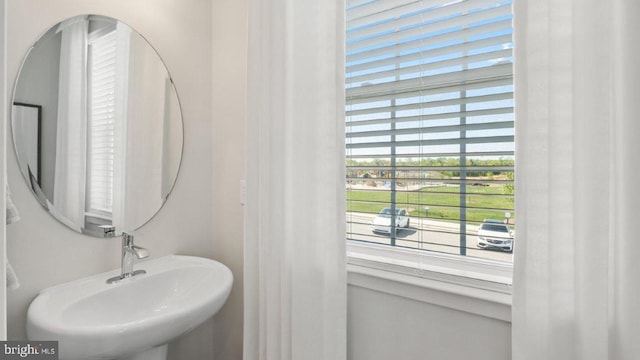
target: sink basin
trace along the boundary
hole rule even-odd
[[[230,292],[233,280],[231,271],[221,263],[212,260],[196,257],[173,255],[136,263],[135,268],[147,270],[145,274],[126,279],[107,285],[106,280],[121,273],[119,269],[42,290],[30,305],[27,316],[27,332],[29,340],[59,340],[59,355],[61,360],[124,359],[161,359],[166,356],[166,344],[201,324],[217,312],[225,302]]]

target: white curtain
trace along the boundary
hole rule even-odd
[[[87,89],[87,73],[86,69],[87,53],[88,21],[84,15],[64,21],[58,29],[61,35],[57,128],[55,176],[53,203],[56,211],[63,221],[79,232],[84,223],[86,171],[87,111],[86,93]]]
[[[163,137],[165,116],[166,88],[168,81],[166,68],[155,52],[139,34],[132,32],[130,40],[130,50],[128,62],[129,69],[128,80],[128,103],[126,117],[125,155],[123,159],[126,171],[124,178],[126,199],[125,203],[127,220],[130,225],[123,230],[133,230],[154,216],[158,209],[162,207],[165,198],[162,190],[163,150]]]
[[[130,200],[139,199],[135,195],[127,194],[127,181],[126,175],[128,168],[132,164],[127,164],[127,145],[131,137],[128,132],[129,114],[129,94],[130,68],[129,64],[131,48],[131,39],[132,29],[118,21],[116,25],[116,47],[114,108],[115,106],[114,133],[114,163],[112,217],[112,225],[116,228],[116,233],[133,231],[135,228],[128,210],[127,201],[128,195]]]
[[[244,360],[337,360],[346,359],[346,284],[344,134],[344,4],[340,1],[250,0],[247,141],[247,192],[245,238],[245,291]]]
[[[175,175],[179,166],[179,159],[167,158],[165,152],[174,149],[176,145],[170,141],[169,134],[164,132],[177,132],[167,125],[171,115],[175,116],[175,104],[166,105],[172,100],[170,90],[171,85],[165,66],[145,40],[126,25],[120,23],[116,24],[117,37],[116,50],[115,99],[116,127],[115,125],[113,224],[118,232],[128,232],[132,231],[153,217],[164,201],[170,188],[165,188],[165,183],[174,179],[165,180],[164,171]]]
[[[640,107],[640,2],[619,0],[606,1],[588,0],[515,0],[516,57],[517,217],[513,305],[513,359],[578,360],[601,359],[638,359],[640,355],[640,264],[640,244],[636,227],[639,221],[640,187],[636,178],[640,172],[640,122],[638,118]]]

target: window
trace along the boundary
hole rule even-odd
[[[117,35],[114,27],[92,32],[89,37],[88,58],[89,79],[88,84],[89,89],[88,126],[88,154],[87,209],[90,213],[108,215],[112,213],[113,199],[113,188],[114,168],[116,103],[115,95],[116,83],[116,45]]]
[[[131,29],[125,25],[96,17],[90,24],[87,53],[88,83],[87,88],[88,96],[87,157],[86,212],[90,217],[105,220],[114,225],[118,224],[122,227],[123,201],[121,194],[125,186],[124,171],[127,150],[126,145],[130,72],[130,39]],[[113,217],[114,211],[118,216]]]
[[[422,1],[400,0],[347,0],[346,62],[347,238],[356,241],[510,262],[512,249],[510,237],[515,230],[514,195],[514,142],[512,14],[511,0]],[[493,231],[478,235],[483,223],[488,227],[503,223],[501,237]]]

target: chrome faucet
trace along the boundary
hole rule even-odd
[[[138,275],[145,274],[146,270],[139,270],[133,271],[134,258],[141,259],[147,258],[149,255],[149,251],[145,248],[133,244],[134,235],[122,232],[122,252],[121,275],[113,277],[107,280],[107,283],[112,283],[120,280]]]

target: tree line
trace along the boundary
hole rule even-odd
[[[510,158],[487,159],[467,158],[463,167],[459,157],[442,157],[440,158],[402,159],[396,159],[396,168],[402,168],[395,171],[398,173],[421,172],[426,172],[436,173],[445,178],[455,178],[459,177],[463,168],[467,177],[492,177],[502,175],[506,176],[507,180],[513,180],[513,175],[514,159]],[[391,162],[388,158],[384,159],[377,158],[364,160],[358,159],[347,159],[346,163],[347,167],[348,176],[352,178],[373,177],[382,178],[387,177],[391,168]]]

